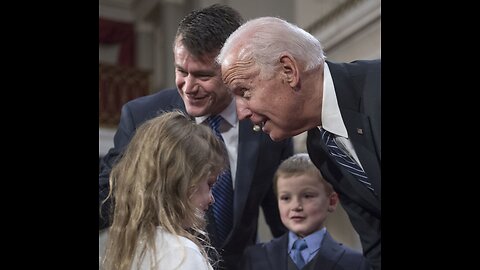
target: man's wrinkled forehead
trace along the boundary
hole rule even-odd
[[[223,72],[227,72],[232,68],[241,66],[247,64],[244,60],[245,60],[247,55],[246,48],[243,46],[237,45],[233,47],[231,47],[231,48],[224,57],[221,64],[222,74]]]
[[[223,68],[225,66],[222,66],[222,79],[224,83],[232,90],[234,90],[237,88],[243,88],[247,87],[250,82],[259,75],[259,69],[251,59],[244,61],[236,61],[228,67]]]

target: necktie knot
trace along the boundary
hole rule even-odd
[[[292,248],[293,252],[293,257],[292,259],[299,269],[301,269],[304,267],[305,263],[305,261],[301,253],[301,251],[307,248],[307,245],[305,239],[301,238],[298,238],[293,244]]]
[[[297,250],[301,251],[307,248],[308,247],[306,243],[305,239],[299,238],[294,242],[292,249],[293,248]]]
[[[217,136],[221,138],[219,128],[220,124],[222,120],[223,119],[221,115],[210,115],[206,120],[209,125],[215,133]]]

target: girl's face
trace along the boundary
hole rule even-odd
[[[198,209],[204,212],[206,212],[211,204],[213,204],[214,200],[212,192],[212,188],[216,180],[216,177],[212,176],[208,177],[207,177],[200,181],[197,187],[190,196],[190,199]]]

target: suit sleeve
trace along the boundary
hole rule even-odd
[[[120,121],[116,132],[114,136],[114,147],[109,150],[107,154],[103,157],[100,168],[99,181],[99,230],[109,227],[111,222],[109,217],[110,213],[111,203],[110,199],[104,202],[103,202],[107,197],[110,189],[109,182],[109,177],[112,168],[131,139],[135,130],[135,126],[131,112],[128,106],[124,105],[121,111]]]
[[[279,212],[277,199],[274,193],[273,188],[273,173],[268,181],[270,181],[270,187],[264,198],[262,202],[262,207],[266,222],[268,225],[274,238],[283,235],[287,230],[281,221]],[[284,160],[293,155],[293,143],[292,138],[288,138],[285,142],[281,156],[279,158],[277,166]]]
[[[244,270],[250,270],[252,269],[251,264],[251,259],[252,253],[251,255],[252,247],[247,247],[243,254],[239,263],[239,268],[237,269]]]

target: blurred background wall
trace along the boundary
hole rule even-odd
[[[332,61],[337,62],[381,58],[381,0],[226,0],[222,1],[204,0],[99,0],[99,108],[100,112],[99,127],[99,159],[103,156],[113,144],[113,137],[118,121],[121,106],[128,100],[170,87],[175,87],[172,43],[179,22],[189,11],[216,3],[226,4],[236,9],[247,19],[263,16],[277,16],[296,24],[314,35],[323,44],[327,58]],[[356,250],[362,250],[358,236],[352,227],[347,216],[341,206],[329,217],[326,227],[335,239]],[[262,215],[259,224],[259,241],[268,241],[272,237]],[[295,152],[306,152],[305,133],[295,137]]]

